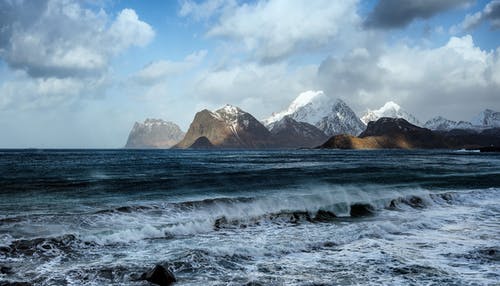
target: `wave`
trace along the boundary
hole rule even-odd
[[[87,235],[86,239],[103,244],[116,243],[125,243],[147,239],[169,239],[175,237],[215,231],[237,229],[262,226],[267,224],[282,225],[295,225],[305,223],[328,223],[337,221],[359,219],[371,216],[376,216],[379,211],[387,210],[404,211],[408,209],[419,209],[438,204],[449,204],[453,202],[455,194],[449,192],[435,193],[422,189],[414,189],[362,188],[350,186],[341,188],[318,187],[300,192],[285,192],[256,197],[223,197],[144,206],[125,206],[96,212],[91,219],[103,225],[115,225],[115,231],[111,232],[107,231],[97,232]]]
[[[217,231],[228,231],[246,228],[277,225],[290,226],[308,223],[332,223],[344,221],[351,222],[367,217],[376,216],[383,211],[398,211],[417,210],[436,205],[444,205],[458,203],[471,196],[476,200],[486,200],[484,193],[498,193],[497,189],[482,191],[473,191],[469,192],[459,191],[438,193],[419,188],[393,188],[374,186],[368,187],[346,186],[316,186],[297,190],[287,190],[254,197],[223,197],[188,200],[181,202],[174,202],[137,205],[120,206],[99,210],[89,214],[79,215],[72,215],[72,222],[68,221],[63,222],[75,227],[65,229],[66,233],[84,241],[101,245],[129,243],[154,239],[170,239],[180,236],[186,236]],[[30,223],[19,217],[17,218],[7,218],[2,221],[8,229],[11,222],[17,226]],[[8,241],[14,241],[19,238],[14,237]],[[54,233],[55,237],[61,233]]]

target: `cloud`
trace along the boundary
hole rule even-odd
[[[233,44],[235,48],[247,53],[255,60],[268,63],[278,61],[302,52],[310,53],[324,49],[333,43],[341,34],[350,35],[359,27],[360,19],[356,12],[357,1],[353,0],[339,1],[321,0],[311,1],[301,0],[293,1],[279,0],[263,1],[234,5],[233,1],[214,1],[220,4],[217,9],[221,11],[214,23],[211,24],[206,34],[207,37],[212,38],[222,39]],[[213,1],[208,1],[197,5],[207,5]],[[184,15],[197,14],[184,12]]]
[[[63,101],[62,87],[66,87],[68,100],[74,97],[75,92],[90,92],[89,87],[101,88],[108,70],[111,59],[132,46],[143,46],[148,44],[155,34],[151,26],[140,20],[134,10],[126,9],[120,11],[114,19],[102,10],[96,11],[85,8],[76,1],[68,0],[60,1],[51,0],[47,1],[0,1],[0,8],[2,15],[0,22],[0,57],[14,71],[22,71],[12,82],[4,81],[0,87],[3,92],[0,108],[6,107],[6,101],[16,106],[22,102],[30,106],[39,106]],[[9,96],[13,87],[20,87],[15,96]],[[28,104],[28,100],[40,102]]]
[[[185,0],[181,2],[181,8],[178,14],[183,17],[192,16],[196,21],[206,20],[217,14],[221,13],[225,10],[231,9],[237,6],[236,0],[208,0],[200,3],[190,0]]]
[[[380,0],[377,4],[372,12],[368,16],[364,24],[368,27],[385,29],[400,28],[406,26],[416,19],[428,19],[435,15],[457,7],[463,6],[472,2],[472,0],[401,0]]]
[[[142,46],[148,43],[154,37],[154,32],[149,25],[139,20],[135,12],[129,9],[122,10],[108,28],[109,16],[102,10],[96,13],[82,7],[78,3],[70,1],[49,1],[42,5],[33,5],[31,1],[21,1],[7,2],[2,3],[9,16],[8,22],[1,22],[2,39],[0,57],[6,61],[11,68],[25,70],[31,77],[53,77],[88,76],[102,73],[106,71],[111,57],[133,45]]]
[[[74,103],[79,99],[81,94],[91,93],[94,94],[98,91],[103,92],[108,83],[106,77],[97,77],[77,78],[71,77],[59,78],[55,77],[39,78],[32,78],[23,71],[18,71],[13,79],[8,80],[0,85],[0,110],[5,109],[19,109],[23,110],[30,109],[46,109],[54,106]]]
[[[367,53],[361,52],[357,55],[349,55],[344,58],[336,59],[327,59],[321,64],[318,73],[321,85],[328,93],[345,99],[361,112],[369,108],[377,108],[385,102],[391,100],[398,102],[424,120],[436,115],[448,116],[454,119],[468,120],[470,116],[486,108],[493,108],[500,105],[500,98],[497,91],[500,87],[500,49],[496,51],[484,51],[475,45],[473,39],[469,34],[463,37],[451,37],[445,45],[437,48],[430,49],[400,45],[391,46],[377,53]]]
[[[313,65],[308,65],[294,68],[285,63],[277,63],[265,65],[261,65],[254,63],[240,63],[229,67],[207,70],[196,77],[191,88],[188,92],[189,97],[193,97],[205,108],[215,109],[227,103],[234,104],[250,112],[258,118],[263,118],[269,116],[277,107],[282,108],[286,106],[293,100],[296,95],[305,90],[314,89],[314,80],[317,71],[317,67]]]
[[[458,25],[452,26],[449,31],[453,34],[455,34],[461,31],[470,31],[474,29],[482,23],[489,22],[492,29],[500,29],[500,0],[494,0],[485,5],[484,10],[471,14],[467,14],[462,22]]]
[[[375,90],[381,88],[382,84],[380,80],[388,71],[376,64],[380,57],[377,51],[373,49],[369,50],[365,48],[358,48],[353,50],[348,54],[341,58],[329,57],[322,61],[318,69],[318,80],[322,89],[327,91],[330,96],[340,97],[350,102],[349,98],[353,95],[360,94],[367,90]]]
[[[132,78],[136,83],[144,85],[149,85],[163,81],[164,81],[169,77],[179,75],[188,71],[201,63],[206,56],[207,52],[206,50],[202,50],[191,54],[185,57],[182,61],[178,61],[160,60],[152,62],[136,73]]]

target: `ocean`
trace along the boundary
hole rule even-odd
[[[359,151],[322,150],[246,151],[120,150],[0,150],[0,283],[22,281],[37,285],[151,285],[140,279],[140,275],[157,264],[170,268],[178,280],[177,285],[500,285],[500,154],[462,151],[404,151],[398,150]]]

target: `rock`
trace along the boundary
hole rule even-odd
[[[7,266],[1,265],[0,266],[0,274],[11,274],[12,272],[12,268]]]
[[[270,117],[263,121],[265,125],[271,127],[274,123],[280,121],[284,116],[288,116],[298,122],[305,122],[313,125],[329,136],[343,134],[358,135],[364,130],[365,125],[358,117],[355,113],[344,101],[326,94],[322,91],[307,91],[302,93],[291,103],[287,109],[280,112],[275,113]]]
[[[414,208],[424,208],[425,206],[423,199],[419,197],[415,196],[411,196],[408,198],[403,199],[403,202],[410,206]]]
[[[488,147],[484,147],[479,149],[481,153],[482,152],[500,152],[500,147],[497,147],[492,146]]]
[[[17,282],[5,281],[1,281],[0,284],[0,286],[32,286],[32,284],[28,282]]]
[[[372,205],[366,204],[361,204],[357,203],[350,206],[350,216],[353,217],[362,217],[372,215],[375,211],[374,207]]]
[[[227,149],[258,149],[275,147],[271,133],[256,119],[249,113],[244,111],[237,107],[229,105],[227,105],[222,108],[214,112],[207,110],[202,110],[196,114],[183,140],[173,147],[183,149],[199,144],[195,142],[201,137],[206,137],[213,147]]]
[[[309,148],[317,146],[325,142],[329,137],[321,130],[315,126],[305,122],[298,122],[289,116],[285,116],[280,120],[269,125],[268,127],[276,142],[276,145],[282,148]]]
[[[323,222],[328,222],[333,220],[337,217],[333,212],[321,210],[320,211],[319,209],[314,218],[314,221]]]
[[[188,148],[191,149],[209,149],[214,147],[213,145],[207,137],[203,136],[202,136],[195,140],[195,142]]]
[[[141,276],[142,280],[145,280],[151,283],[162,286],[168,286],[172,284],[177,281],[174,275],[171,271],[164,267],[160,265],[156,265],[155,267]]]
[[[497,249],[493,247],[488,247],[490,248],[486,248],[478,250],[478,254],[484,259],[494,261],[500,261],[500,251]]]
[[[147,119],[142,123],[136,122],[133,127],[129,135],[125,148],[137,148],[141,149],[146,148],[169,148],[182,140],[185,134],[175,123],[161,120],[162,119]]]

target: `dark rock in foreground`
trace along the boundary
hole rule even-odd
[[[15,282],[5,281],[1,281],[0,284],[0,286],[32,286],[32,284],[28,282]]]
[[[162,286],[167,286],[172,285],[175,281],[176,283],[176,279],[174,275],[171,271],[160,265],[156,265],[155,267],[141,276],[142,280],[145,280],[151,283]]]
[[[12,268],[7,266],[1,265],[0,266],[0,274],[11,274],[12,272]]]
[[[491,146],[489,147],[485,147],[479,148],[480,152],[500,152],[500,147]]]
[[[372,205],[366,204],[361,204],[357,203],[350,206],[350,216],[353,217],[363,217],[373,215],[373,214],[375,211],[374,207]]]

